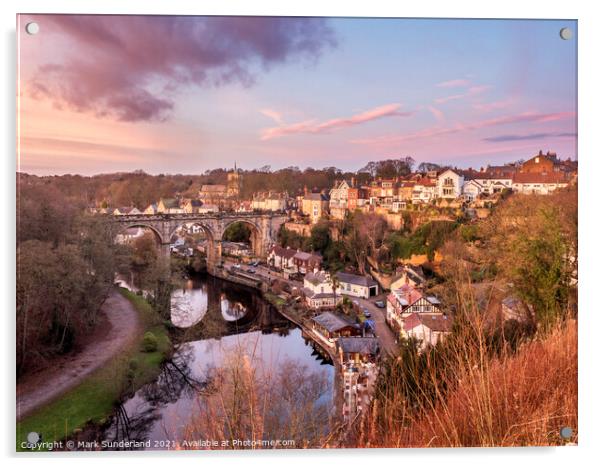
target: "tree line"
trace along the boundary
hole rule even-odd
[[[113,283],[115,271],[120,260],[118,248],[113,246],[114,228],[102,218],[86,215],[82,203],[68,197],[53,185],[18,185],[17,208],[17,235],[16,344],[17,374],[20,375],[44,364],[54,356],[70,351],[94,328],[100,317],[99,310]]]
[[[135,207],[142,209],[162,198],[196,198],[202,185],[207,184],[226,184],[229,169],[221,168],[208,170],[201,174],[167,174],[151,175],[139,170],[127,173],[113,173],[90,176],[70,175],[39,176],[23,173],[17,173],[17,184],[24,187],[45,186],[57,191],[74,202],[87,206],[104,207]],[[335,167],[328,167],[317,169],[309,167],[304,169],[294,166],[273,170],[268,166],[250,170],[239,170],[243,177],[241,195],[242,199],[250,199],[255,192],[266,191],[287,192],[289,196],[302,195],[305,188],[316,191],[332,188],[338,180],[355,178],[357,184],[365,184],[375,177],[388,178],[407,175],[413,170],[415,163],[411,156],[403,158],[369,162],[366,166],[355,172],[342,170]],[[428,163],[421,163],[417,169],[425,171],[439,165]]]

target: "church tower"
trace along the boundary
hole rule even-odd
[[[232,198],[238,198],[240,195],[242,187],[242,182],[243,176],[237,167],[235,161],[234,170],[227,173],[227,185],[226,196]]]

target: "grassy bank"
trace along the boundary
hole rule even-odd
[[[411,402],[401,395],[404,381],[413,377],[407,366],[401,371],[384,372],[381,386],[390,388],[386,397],[382,388],[367,418],[355,447],[451,447],[536,446],[562,445],[577,441],[577,324],[574,320],[558,324],[550,333],[539,335],[532,340],[523,343],[516,352],[504,353],[491,357],[481,353],[472,353],[470,347],[453,362],[448,355],[438,363],[453,366],[453,374],[446,375],[429,368],[422,384],[416,384],[412,392],[419,395]],[[560,436],[560,430],[566,426],[572,428],[574,434],[566,440]],[[433,396],[426,398],[427,381],[434,385]],[[480,362],[474,356],[482,356]]]
[[[47,405],[35,411],[29,416],[17,423],[17,450],[23,451],[20,444],[25,440],[27,433],[33,431],[42,434],[43,440],[48,442],[60,440],[69,436],[89,423],[101,424],[105,422],[122,395],[135,389],[151,381],[158,375],[161,363],[172,349],[167,330],[159,316],[145,299],[121,287],[119,292],[131,302],[138,313],[140,324],[140,330],[138,336],[132,344],[121,352],[119,357],[113,359],[87,377],[82,383],[68,391]],[[143,351],[143,337],[146,332],[153,332],[157,341],[156,351]]]

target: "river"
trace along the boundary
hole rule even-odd
[[[334,377],[334,367],[302,335],[301,330],[281,315],[254,290],[209,276],[204,275],[188,280],[182,288],[172,293],[172,322],[177,329],[175,333],[177,342],[172,358],[164,363],[160,375],[153,382],[143,386],[117,408],[110,426],[98,435],[105,441],[136,441],[137,448],[152,449],[172,448],[180,445],[183,439],[195,441],[199,438],[211,440],[211,435],[216,436],[215,426],[207,427],[208,397],[227,399],[226,394],[216,393],[211,381],[230,370],[234,361],[244,360],[262,381],[267,380],[298,384],[291,390],[307,393],[309,388],[316,399],[310,404],[323,412],[332,413]],[[264,418],[272,417],[280,422],[289,415],[285,412],[290,406],[282,401],[282,406],[271,406]],[[282,397],[271,397],[272,404],[279,404]],[[226,391],[226,385],[218,385],[216,389]],[[299,403],[307,403],[307,399],[301,400],[292,396]],[[263,437],[270,437],[269,427]],[[291,396],[287,395],[285,399],[290,403]],[[270,390],[277,382],[270,382]],[[294,376],[301,378],[294,382]]]

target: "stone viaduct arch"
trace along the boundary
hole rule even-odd
[[[287,219],[286,214],[264,213],[242,213],[236,214],[220,213],[212,214],[190,214],[120,215],[112,216],[113,220],[120,225],[122,230],[135,227],[151,228],[159,241],[162,255],[169,257],[171,238],[177,229],[187,224],[195,224],[201,226],[207,235],[207,268],[210,273],[215,273],[215,268],[222,264],[221,251],[221,243],[225,230],[234,223],[242,222],[251,226],[252,236],[251,240],[255,256],[266,257],[270,246],[276,241],[279,228]]]

